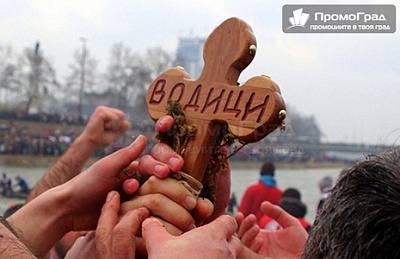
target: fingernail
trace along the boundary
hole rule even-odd
[[[169,162],[170,167],[175,168],[177,168],[179,166],[180,160],[176,157],[171,157],[168,162]]]
[[[196,205],[197,201],[194,197],[190,196],[186,196],[185,201],[186,204],[189,209],[193,209]]]
[[[159,126],[161,126],[165,124],[167,120],[166,118],[162,117],[158,122]]]
[[[144,141],[141,139],[145,139],[145,136],[141,135],[140,135],[129,145],[131,146],[140,141]]]
[[[108,201],[112,200],[113,196],[114,197],[116,193],[114,192],[109,192],[106,199],[106,202],[110,202]]]

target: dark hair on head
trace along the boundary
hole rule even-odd
[[[309,238],[306,244],[303,257],[308,259],[329,258],[361,258],[365,259],[374,258],[400,258],[400,147],[375,156],[369,156],[367,160],[359,163],[341,172],[338,180],[320,213],[317,217],[311,229]]]
[[[299,190],[295,188],[289,188],[287,189],[283,192],[282,197],[289,197],[294,198],[300,200],[301,200],[301,194]]]
[[[265,162],[267,163],[264,163],[261,169],[261,170],[260,174],[263,175],[267,175],[274,176],[275,171],[275,167],[273,163],[269,162]]]

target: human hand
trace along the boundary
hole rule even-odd
[[[135,161],[144,150],[146,143],[146,137],[140,136],[132,144],[98,161],[86,170],[69,181],[64,184],[55,187],[48,190],[24,206],[10,217],[10,224],[17,226],[21,233],[21,238],[26,240],[25,244],[36,256],[41,257],[48,253],[52,246],[66,234],[71,231],[90,230],[95,229],[100,214],[101,208],[109,191],[121,189],[123,181],[127,179],[127,175],[121,172],[137,170],[139,164]],[[26,219],[29,215],[36,215],[28,221]]]
[[[138,170],[138,164],[136,160],[143,151],[146,145],[146,138],[140,135],[132,144],[98,161],[82,173],[77,176],[63,185],[55,188],[64,190],[67,197],[64,206],[68,207],[70,211],[68,215],[73,217],[67,221],[68,230],[94,229],[99,216],[101,207],[108,192],[112,190],[118,190],[121,188],[123,181],[127,179],[127,175],[120,173],[125,170],[130,171]]]
[[[89,119],[85,128],[79,137],[80,137],[88,143],[93,146],[94,149],[105,147],[113,143],[119,138],[126,133],[130,126],[129,122],[125,120],[125,116],[124,112],[118,109],[113,108],[105,106],[98,106],[93,113]]]
[[[241,252],[241,245],[239,240],[233,235],[237,227],[235,220],[231,216],[223,215],[212,222],[208,224],[192,230],[179,236],[174,236],[168,233],[161,222],[157,219],[153,218],[146,219],[142,224],[142,234],[145,240],[148,252],[149,258],[155,258],[159,259],[166,258],[197,258],[201,259],[206,258],[235,258]]]
[[[121,205],[121,213],[122,215],[133,209],[144,207],[150,210],[152,216],[155,216],[163,220],[166,227],[169,232],[176,235],[181,234],[196,227],[197,220],[201,221],[210,216],[213,210],[213,205],[209,200],[195,197],[185,186],[175,179],[169,178],[161,179],[152,175],[139,189],[135,194],[135,195]],[[195,218],[192,213],[196,215]]]
[[[136,245],[135,242],[135,236],[140,229],[141,224],[144,219],[149,216],[149,212],[147,209],[143,208],[132,210],[124,215],[119,221],[118,218],[118,213],[120,206],[120,197],[118,193],[119,192],[111,191],[108,195],[99,219],[96,231],[89,232],[86,236],[78,238],[67,254],[65,258],[92,258],[94,257],[98,259],[121,258],[135,258]]]
[[[183,164],[182,158],[177,154],[167,145],[163,143],[155,145],[150,154],[142,157],[139,161],[138,167],[140,171],[147,172],[154,175],[149,178],[139,189],[134,196],[122,204],[121,209],[121,215],[130,210],[142,207],[145,207],[150,210],[152,216],[158,217],[162,219],[166,228],[171,234],[178,235],[195,227],[195,225],[200,225],[204,220],[210,216],[213,211],[213,205],[209,200],[195,197],[181,182],[171,178],[166,178],[170,171],[179,171]],[[140,254],[146,254],[146,250],[144,242],[139,235],[136,242]],[[129,194],[133,193],[136,187],[137,182],[133,180],[132,189],[128,186],[131,180],[127,180],[124,184],[124,191]]]
[[[216,198],[215,207],[211,216],[208,212],[202,214],[199,219],[196,220],[196,222],[201,223],[206,222],[210,222],[221,215],[225,214],[225,211],[229,201],[230,195],[230,189],[231,183],[230,174],[231,170],[229,160],[227,160],[226,167],[223,171],[216,175],[215,181],[216,191],[215,196]],[[174,121],[171,116],[164,116],[156,122],[156,132],[165,132],[169,130],[173,125]],[[219,155],[225,158],[228,156],[228,151],[226,145],[219,150]],[[170,150],[166,151],[168,149],[164,148],[160,150],[164,150],[164,152],[171,152]],[[171,170],[176,172],[182,167],[180,166],[178,170]],[[208,215],[205,219],[203,215]],[[204,206],[207,207],[208,205]],[[196,215],[193,216],[197,217]]]
[[[279,223],[283,227],[281,229],[273,231],[262,229],[258,226],[257,221],[255,216],[251,214],[245,218],[241,212],[236,215],[236,220],[239,226],[238,235],[240,237],[242,244],[251,249],[255,253],[260,256],[272,258],[301,258],[308,235],[308,233],[297,219],[286,212],[281,208],[268,202],[263,202],[261,207],[262,212]]]

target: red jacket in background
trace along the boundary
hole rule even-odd
[[[264,214],[261,212],[260,207],[262,202],[267,201],[271,202],[273,204],[278,205],[282,197],[283,192],[280,188],[276,187],[268,187],[259,180],[259,183],[251,186],[247,189],[243,197],[240,205],[238,209],[241,212],[246,216],[250,214],[254,214],[257,218],[257,222],[259,222],[261,218]]]

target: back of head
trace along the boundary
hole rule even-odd
[[[326,176],[320,180],[319,185],[321,191],[327,191],[331,189],[333,184],[333,180],[331,176]]]
[[[302,257],[315,259],[322,258],[400,258],[400,148],[376,156],[372,156],[367,160],[341,172],[339,178],[323,208],[313,225]]]
[[[307,208],[305,204],[298,199],[290,197],[282,197],[282,198],[279,204],[282,209],[283,209],[291,215],[297,218],[302,218],[305,216],[307,212]]]
[[[265,162],[267,163],[264,163],[261,169],[261,170],[260,174],[263,175],[267,175],[274,176],[275,171],[275,167],[273,163],[269,162]]]
[[[295,188],[288,188],[283,192],[282,197],[282,198],[287,197],[295,198],[296,199],[301,200],[301,194],[299,190]]]
[[[293,216],[299,218],[301,218],[305,216],[307,212],[307,208],[305,204],[301,201],[301,194],[299,190],[295,188],[288,188],[283,192],[281,200],[279,205],[287,212]]]

